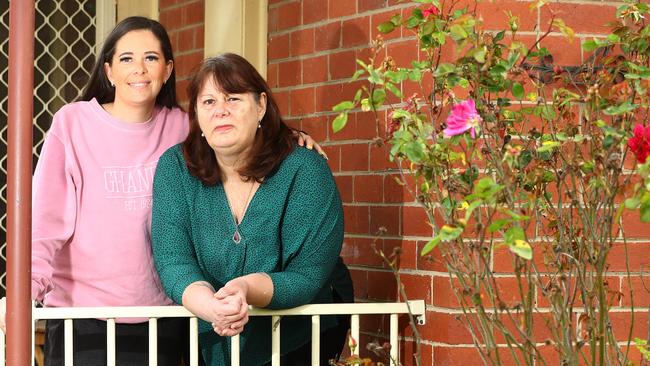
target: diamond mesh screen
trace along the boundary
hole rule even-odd
[[[96,2],[81,0],[37,0],[35,19],[34,107],[33,162],[35,167],[46,132],[49,128],[53,114],[63,105],[76,99],[80,94],[89,77],[94,61],[95,30],[96,18]],[[0,127],[0,191],[1,195],[0,210],[1,215],[0,222],[0,297],[5,295],[6,241],[7,145],[8,62],[9,40],[9,1],[0,1],[0,121],[4,121]]]

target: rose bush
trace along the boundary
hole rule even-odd
[[[609,310],[623,294],[608,283],[608,257],[613,247],[626,246],[626,236],[620,221],[624,209],[638,209],[644,221],[650,221],[650,130],[648,126],[648,88],[650,84],[650,28],[645,21],[650,13],[646,4],[631,1],[620,6],[610,36],[586,41],[581,47],[592,56],[582,65],[561,68],[552,64],[553,57],[540,43],[550,32],[560,32],[571,39],[574,32],[555,16],[532,45],[527,45],[518,34],[519,18],[511,16],[501,32],[486,31],[474,7],[441,6],[437,0],[417,0],[409,16],[396,15],[378,27],[385,34],[402,27],[414,34],[423,55],[409,67],[397,68],[390,54],[383,58],[381,38],[373,44],[374,53],[369,60],[357,60],[360,67],[351,80],[366,80],[353,99],[339,103],[333,110],[339,113],[332,125],[334,132],[345,127],[348,113],[359,109],[377,114],[377,122],[385,125],[385,143],[417,200],[426,212],[436,235],[422,249],[421,256],[439,249],[462,312],[462,319],[485,365],[501,365],[506,358],[523,365],[619,365],[628,364],[632,324],[615,332]],[[518,293],[503,293],[493,266],[495,256],[507,251],[510,255]],[[418,93],[406,97],[402,91],[417,85]],[[552,357],[539,351],[542,345],[554,348]]]

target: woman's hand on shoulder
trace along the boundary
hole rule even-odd
[[[323,149],[310,135],[303,131],[297,130],[292,130],[294,136],[297,140],[298,146],[303,146],[310,150],[315,149],[321,155],[326,159],[328,159],[327,155]]]

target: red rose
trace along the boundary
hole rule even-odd
[[[646,159],[650,154],[650,126],[645,127],[641,124],[637,124],[633,130],[634,136],[628,140],[628,146],[635,155],[637,159],[640,163],[645,163]]]

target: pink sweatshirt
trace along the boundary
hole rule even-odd
[[[87,102],[76,102],[65,106],[56,113],[43,147],[33,179],[33,210],[32,297],[52,307],[73,306],[100,306],[167,305],[172,303],[162,289],[152,258],[150,241],[152,182],[157,162],[163,152],[184,139],[188,132],[187,115],[179,109],[156,108],[151,121],[144,123],[129,123],[116,120],[94,100]]]

